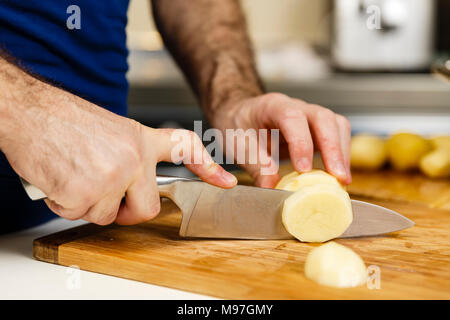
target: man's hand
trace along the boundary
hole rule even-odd
[[[228,128],[239,129],[280,129],[283,137],[284,149],[288,150],[295,169],[300,172],[310,170],[314,146],[320,150],[327,170],[345,184],[351,181],[349,166],[350,128],[349,123],[345,118],[325,108],[287,97],[281,94],[263,94],[264,90],[256,70],[249,38],[246,31],[246,23],[238,0],[193,0],[189,1],[179,0],[152,0],[153,10],[158,28],[168,48],[186,75],[203,108],[205,115],[212,125],[223,130]],[[259,186],[273,187],[279,178],[277,174],[260,176],[260,165],[247,165],[243,166],[252,174]]]
[[[280,157],[290,156],[294,169],[299,172],[311,171],[314,148],[320,150],[326,169],[340,180],[344,184],[351,183],[350,164],[350,123],[346,118],[318,105],[312,105],[300,100],[294,99],[279,93],[271,93],[230,102],[216,108],[210,119],[212,125],[222,130],[229,129],[279,129],[282,135],[280,143]],[[264,175],[261,168],[276,168],[275,160],[271,158],[269,147],[261,159],[272,159],[270,164],[259,162],[255,164],[245,164],[241,166],[253,176],[257,185],[263,187],[273,187],[279,179],[278,174]]]
[[[179,141],[172,139],[172,129],[154,129],[146,127],[134,121],[114,114],[83,99],[33,78],[16,67],[0,59],[0,146],[14,170],[25,179],[42,190],[49,197],[45,201],[51,210],[62,217],[72,220],[81,219],[103,225],[116,221],[121,224],[134,224],[148,220],[159,214],[160,202],[156,180],[156,164],[161,161],[172,161],[172,151],[174,146],[183,151],[182,160],[190,170],[207,182],[222,187],[233,187],[237,180],[214,162],[204,148],[192,148],[193,144],[200,145],[198,136],[191,131],[180,131],[187,138]]]

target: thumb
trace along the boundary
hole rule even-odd
[[[237,180],[235,176],[225,170],[212,159],[197,134],[192,131],[181,129],[154,129],[153,134],[156,135],[151,141],[157,142],[158,162],[163,161],[175,163],[182,163],[192,172],[199,176],[199,178],[206,182],[219,187],[228,188],[232,188],[237,184]]]

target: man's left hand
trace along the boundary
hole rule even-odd
[[[228,102],[218,107],[210,117],[210,121],[213,126],[225,132],[226,129],[280,129],[281,133],[279,150],[281,159],[289,155],[294,169],[299,172],[305,172],[312,169],[312,164],[314,149],[318,149],[321,154],[326,170],[337,178],[343,184],[351,183],[350,162],[350,140],[351,134],[350,123],[346,118],[318,105],[309,104],[301,100],[291,98],[279,93],[267,93],[259,96]],[[276,161],[270,156],[269,147],[261,151],[264,157],[258,158],[257,164],[247,164],[240,165],[251,174],[258,186],[271,188],[278,182],[279,178]],[[275,168],[271,174],[261,174],[263,168]],[[269,164],[258,161],[266,157],[271,159]]]

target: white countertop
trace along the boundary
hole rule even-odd
[[[59,218],[40,226],[19,232],[0,236],[0,299],[211,299],[210,297],[148,284],[85,271],[81,271],[35,260],[32,256],[32,241],[39,237],[85,223],[81,221],[72,222]]]

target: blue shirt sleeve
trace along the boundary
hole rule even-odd
[[[126,32],[128,0],[110,0],[106,1],[84,0],[1,0],[0,5],[0,49],[9,53],[26,69],[51,83],[120,115],[126,115],[126,105],[128,86],[126,79],[127,63]],[[16,173],[12,169],[4,155],[0,151],[0,233],[9,232],[33,226],[46,221],[55,216],[42,201],[33,202],[27,196]],[[68,28],[67,23],[74,11],[67,10],[72,4],[79,7],[79,28]]]

